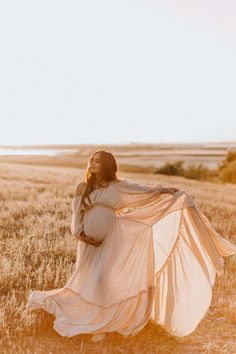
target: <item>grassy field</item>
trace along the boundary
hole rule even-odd
[[[76,246],[76,240],[72,238],[69,227],[71,218],[71,203],[76,182],[83,180],[84,170],[68,167],[37,166],[2,162],[0,166],[0,197],[1,209],[0,232],[0,256],[1,268],[0,289],[1,293],[0,332],[0,353],[7,353],[54,353],[95,353],[99,354],[118,353],[131,354],[172,353],[176,354],[207,353],[236,353],[236,347],[236,276],[236,260],[234,256],[225,259],[225,274],[221,279],[217,279],[214,289],[212,303],[207,314],[194,333],[186,337],[176,338],[169,335],[160,327],[151,322],[136,336],[125,338],[115,333],[110,334],[103,342],[93,343],[89,341],[90,335],[81,335],[70,338],[62,338],[52,329],[53,317],[42,310],[32,311],[24,307],[31,289],[46,290],[62,287],[74,270]],[[174,186],[185,190],[192,196],[220,234],[231,241],[236,242],[236,189],[234,185],[195,181],[182,178],[138,173],[119,173],[118,178],[131,178],[144,183],[161,183],[165,186]]]

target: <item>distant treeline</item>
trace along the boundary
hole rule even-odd
[[[169,175],[178,176],[183,176],[186,178],[201,180],[210,180],[218,178],[220,180],[224,182],[236,183],[236,150],[229,150],[225,158],[225,159],[219,167],[218,170],[212,171],[202,164],[190,164],[185,168],[183,167],[184,161],[179,161],[172,163],[168,163],[156,169],[153,173]]]

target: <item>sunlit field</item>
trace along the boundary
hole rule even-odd
[[[46,290],[63,287],[75,268],[76,241],[70,234],[71,204],[76,183],[84,180],[84,170],[70,167],[39,166],[0,162],[0,201],[1,205],[0,238],[1,249],[0,254],[1,267],[0,288],[1,293],[0,332],[0,354],[9,353],[54,353],[93,353],[97,354],[120,353],[128,354],[175,353],[183,354],[200,353],[236,353],[236,256],[225,258],[225,273],[221,278],[217,278],[214,289],[212,303],[207,314],[194,332],[188,336],[179,338],[168,335],[162,328],[151,321],[138,335],[126,338],[116,333],[110,333],[104,341],[95,343],[89,341],[92,335],[86,334],[68,338],[61,337],[52,329],[54,316],[40,310],[29,310],[25,306],[31,289]],[[180,177],[135,173],[123,173],[118,173],[119,178],[130,178],[145,183],[160,183],[164,186],[174,186],[187,191],[195,200],[201,209],[211,221],[216,230],[224,237],[236,243],[236,189],[235,185],[195,181]]]

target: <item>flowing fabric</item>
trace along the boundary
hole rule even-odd
[[[183,336],[190,334],[197,326],[208,310],[212,297],[212,289],[217,274],[222,276],[224,267],[223,257],[236,254],[236,246],[222,237],[215,231],[206,217],[195,204],[194,200],[184,191],[179,191],[174,194],[161,194],[161,185],[140,184],[128,178],[105,188],[101,188],[90,193],[91,204],[86,197],[87,208],[81,204],[81,196],[74,198],[72,202],[72,211],[71,232],[75,237],[83,230],[88,235],[103,241],[101,246],[97,247],[78,241],[76,267],[74,273],[63,288],[46,291],[32,291],[27,304],[32,308],[41,308],[55,315],[54,328],[60,335],[69,337],[82,333],[117,332],[124,335],[136,335],[150,319],[161,325],[172,335]]]

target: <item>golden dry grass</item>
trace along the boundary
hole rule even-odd
[[[1,250],[0,254],[1,270],[0,286],[1,296],[0,329],[0,353],[54,353],[95,353],[99,354],[116,353],[134,354],[149,353],[186,353],[236,353],[236,301],[235,288],[236,260],[234,256],[225,259],[225,274],[221,279],[217,279],[214,289],[212,304],[207,314],[193,333],[187,337],[177,338],[170,336],[160,327],[151,322],[136,336],[125,338],[113,332],[102,342],[94,343],[89,341],[90,335],[86,334],[68,338],[60,337],[52,328],[53,316],[41,310],[31,311],[24,307],[31,289],[46,290],[62,287],[73,272],[75,260],[76,240],[72,238],[69,227],[71,218],[71,202],[76,183],[83,180],[83,170],[63,167],[35,166],[6,163],[0,163],[0,197],[1,209],[0,236]],[[236,243],[236,188],[232,185],[186,180],[180,177],[169,177],[157,175],[119,173],[119,178],[132,178],[141,182],[152,183],[161,183],[165,186],[175,186],[186,190],[195,200],[220,234]]]

